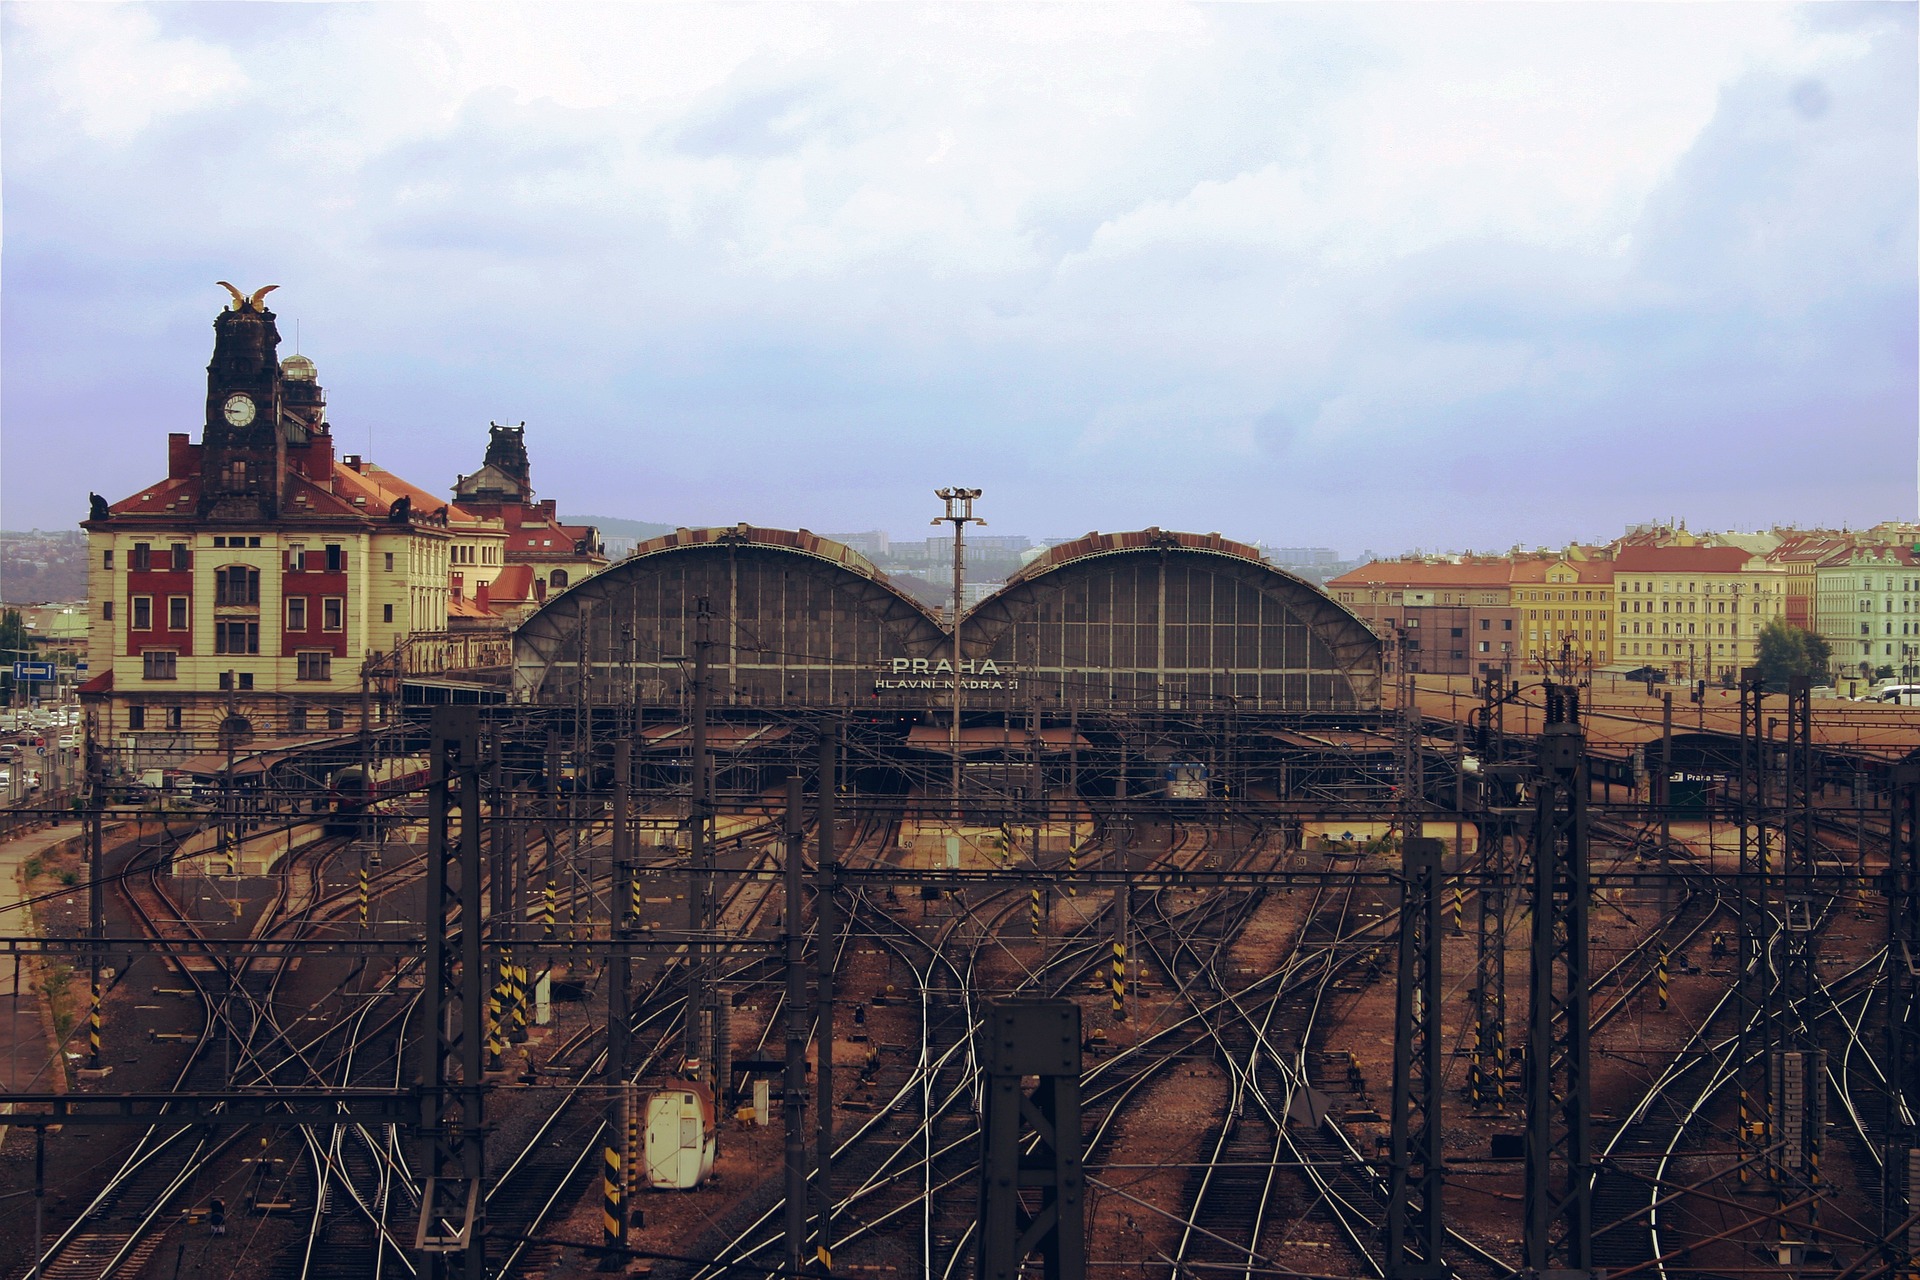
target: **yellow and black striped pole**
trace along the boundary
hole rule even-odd
[[[357,885],[359,926],[363,930],[370,928],[370,880],[367,868],[363,866],[359,869]]]
[[[1655,973],[1658,1005],[1661,1010],[1668,1010],[1670,1003],[1670,952],[1664,944],[1659,950]]]
[[[96,1068],[100,1067],[102,1055],[102,990],[96,973],[91,984],[89,1018],[89,1042],[92,1065]]]
[[[1030,889],[1030,923],[1033,936],[1037,939],[1041,937],[1043,930],[1043,912],[1041,890],[1037,885]]]
[[[625,1211],[625,1188],[622,1170],[621,1141],[623,1134],[611,1133],[603,1148],[604,1167],[603,1176],[603,1242],[610,1249],[623,1249],[625,1245],[626,1216]]]
[[[1070,877],[1077,875],[1079,864],[1080,843],[1077,839],[1071,840],[1068,847],[1067,866]],[[1066,883],[1065,888],[1067,896],[1072,897],[1077,896],[1077,889],[1071,877]]]
[[[1125,1019],[1127,1015],[1125,992],[1126,950],[1124,943],[1116,941],[1112,944],[1112,959],[1110,983],[1113,1016],[1117,1019]]]
[[[1476,1107],[1483,1105],[1485,1101],[1485,1083],[1483,1069],[1479,1029],[1477,1023],[1469,1030],[1468,1063],[1469,1095],[1472,1105]]]
[[[1492,1022],[1491,1070],[1494,1100],[1497,1113],[1505,1115],[1506,1059],[1504,1037],[1504,1019],[1497,1017]]]
[[[1464,890],[1460,881],[1457,877],[1452,885],[1452,931],[1456,936],[1464,934]]]
[[[542,910],[543,924],[543,936],[549,939],[553,938],[557,919],[557,891],[550,878],[544,885]]]
[[[504,1005],[504,993],[502,984],[497,983],[490,994],[487,1007],[487,1021],[486,1042],[489,1070],[497,1070],[502,1066],[506,1048],[505,1031],[506,1013]]]
[[[526,993],[528,975],[526,967],[513,961],[510,955],[506,959],[509,977],[509,994],[512,1023],[509,1038],[515,1042],[525,1041],[527,1034],[528,1017]]]

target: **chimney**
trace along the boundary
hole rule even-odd
[[[168,474],[170,479],[184,478],[192,475],[195,469],[197,448],[192,445],[188,434],[176,432],[168,435]]]
[[[475,589],[475,604],[482,613],[490,613],[490,583],[478,583]]]

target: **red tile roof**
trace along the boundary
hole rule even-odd
[[[1503,588],[1508,585],[1513,567],[1506,559],[1464,562],[1374,561],[1329,580],[1328,587],[1383,586],[1443,586],[1461,588],[1483,587],[1488,589]]]
[[[1630,546],[1622,549],[1614,562],[1615,573],[1738,573],[1751,562],[1765,559],[1739,547],[1672,546],[1666,547]]]

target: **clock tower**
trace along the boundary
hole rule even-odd
[[[274,314],[261,304],[271,285],[245,296],[227,284],[234,301],[215,318],[215,346],[209,369],[203,440],[202,484],[199,505],[201,515],[216,519],[269,520],[278,516],[286,471],[286,435],[281,426],[282,375],[277,353],[279,339]]]

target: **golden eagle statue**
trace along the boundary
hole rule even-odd
[[[267,293],[277,289],[279,285],[267,285],[257,290],[250,296],[244,294],[233,285],[225,281],[216,281],[220,286],[224,288],[232,295],[233,303],[229,309],[233,311],[262,311],[261,301]]]

